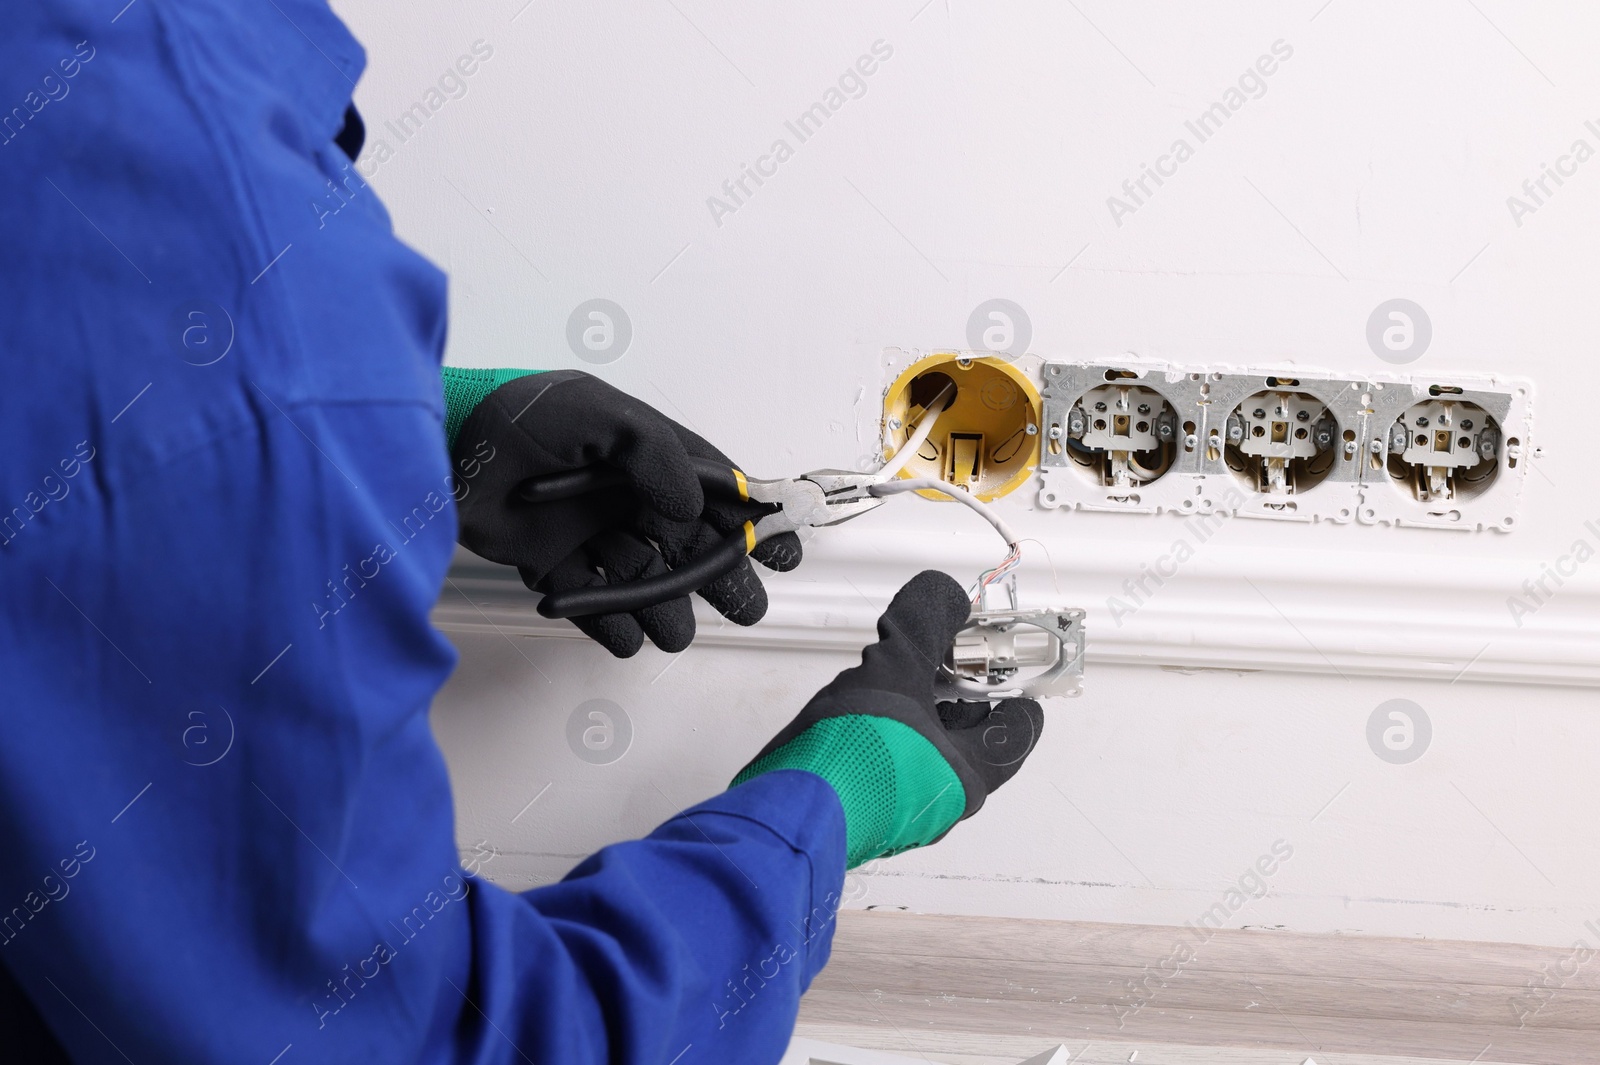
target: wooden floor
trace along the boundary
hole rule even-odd
[[[1189,928],[912,915],[895,912],[842,912],[830,962],[803,1001],[797,1036],[928,1061],[980,1065],[1011,1065],[1061,1044],[1077,1065],[1315,1065],[1600,1065],[1600,950],[1588,958],[1563,949],[1500,944],[1309,935],[1264,931],[1210,931],[1203,940]]]

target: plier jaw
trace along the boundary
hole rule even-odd
[[[882,504],[884,499],[869,494],[869,488],[877,481],[874,475],[841,470],[817,470],[794,477],[767,481],[748,481],[748,496],[752,501],[773,504],[779,507],[778,511],[755,522],[755,537],[757,542],[778,534],[811,527],[834,525],[858,516]]]

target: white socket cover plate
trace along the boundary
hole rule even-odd
[[[1474,530],[1513,530],[1531,455],[1531,383],[1521,378],[1433,373],[1426,375],[1375,374],[1351,377],[1293,367],[1204,368],[1122,361],[1045,361],[1040,368],[1044,404],[1038,504],[1042,507],[1151,513],[1212,514],[1296,521],[1330,521]],[[1054,426],[1064,426],[1073,403],[1089,389],[1120,378],[1163,394],[1177,412],[1180,429],[1174,462],[1162,477],[1131,489],[1101,486],[1072,462],[1065,449],[1052,455],[1048,436]],[[1229,467],[1221,449],[1209,446],[1214,438],[1225,438],[1227,418],[1250,396],[1274,390],[1309,394],[1325,405],[1336,421],[1333,466],[1321,482],[1297,495],[1260,493]],[[1439,398],[1478,405],[1491,415],[1501,430],[1494,477],[1480,492],[1443,502],[1421,503],[1406,485],[1393,479],[1386,466],[1388,429],[1407,408]],[[1193,433],[1193,447],[1180,438]]]
[[[885,350],[886,388],[905,367],[930,354],[1002,358],[1039,383],[1043,406],[1036,504],[1042,509],[1251,517],[1284,521],[1323,521],[1463,530],[1513,530],[1534,447],[1532,435],[1532,384],[1525,378],[1498,375],[1437,373],[1341,375],[1292,365],[1191,366],[1128,358],[1057,360],[1032,354],[1016,357],[988,351],[946,350],[922,352],[893,348]],[[1124,381],[1160,392],[1176,411],[1179,430],[1174,461],[1162,477],[1130,488],[1104,486],[1073,462],[1064,446],[1052,455],[1049,434],[1054,425],[1066,432],[1068,412],[1084,393],[1109,381]],[[1227,418],[1245,399],[1262,391],[1305,392],[1324,403],[1337,422],[1333,466],[1319,483],[1295,495],[1261,493],[1228,466],[1223,450],[1207,447],[1214,436],[1225,439]],[[1495,475],[1483,490],[1441,502],[1424,503],[1386,470],[1388,429],[1408,407],[1439,398],[1475,404],[1492,416],[1501,431]],[[1193,432],[1194,447],[1186,447],[1183,438]]]

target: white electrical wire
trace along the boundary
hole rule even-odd
[[[868,488],[870,494],[881,497],[915,491],[934,491],[967,505],[992,525],[1006,541],[1009,552],[998,565],[980,575],[972,594],[974,605],[982,610],[985,592],[989,586],[1005,578],[1015,570],[1021,559],[1021,548],[1017,535],[991,506],[979,500],[973,495],[935,477],[897,478],[899,473],[927,440],[947,405],[946,400],[955,388],[952,380],[924,407],[924,414],[905,441],[877,473],[878,482]]]
[[[869,494],[880,497],[907,492],[930,490],[939,492],[975,510],[999,532],[1009,546],[1015,548],[1018,543],[1017,535],[993,507],[947,482],[934,478],[905,478],[873,485],[868,488]]]
[[[877,476],[884,481],[894,478],[916,453],[928,438],[936,422],[945,409],[945,399],[954,391],[955,385],[951,380],[924,409],[923,417],[908,436],[906,441],[893,455],[878,472]]]

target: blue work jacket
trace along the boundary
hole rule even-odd
[[[642,840],[605,848],[556,885],[516,894],[461,870],[446,769],[427,712],[456,655],[428,620],[457,534],[438,373],[445,329],[445,277],[395,238],[379,199],[336,144],[364,58],[360,47],[320,0],[29,0],[8,7],[0,44],[0,348],[4,361],[0,454],[0,1060],[111,1063],[762,1063],[781,1056],[803,991],[826,960],[844,869],[844,815],[829,785],[807,772],[775,772],[685,811]]]

